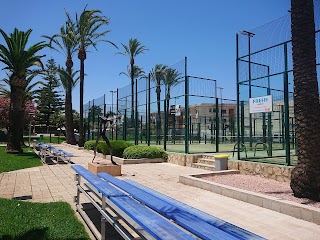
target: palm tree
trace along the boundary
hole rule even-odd
[[[297,165],[292,172],[291,181],[291,187],[295,197],[305,197],[316,201],[320,201],[320,154],[319,150],[320,134],[320,130],[318,123],[320,116],[320,110],[316,66],[315,33],[314,10],[314,4],[313,0],[291,0],[291,7],[292,21],[291,25],[292,37],[292,50],[294,78],[294,104],[295,118],[296,134],[298,154],[298,161]]]
[[[48,45],[43,42],[39,42],[31,46],[27,50],[26,47],[32,30],[30,29],[25,32],[19,30],[15,28],[13,32],[8,36],[4,31],[0,29],[0,32],[6,43],[7,47],[1,44],[0,45],[0,61],[6,65],[5,69],[10,73],[9,77],[10,89],[11,92],[10,97],[11,103],[10,101],[9,124],[8,139],[6,151],[9,153],[19,153],[23,152],[20,141],[21,132],[23,128],[21,119],[23,118],[23,103],[26,81],[26,77],[29,69],[34,66],[43,66],[41,62],[42,55],[37,55],[40,50],[41,50]]]
[[[103,13],[99,10],[86,10],[86,6],[80,16],[76,15],[76,28],[78,47],[78,58],[80,61],[80,113],[79,140],[78,144],[81,148],[84,144],[84,137],[83,114],[83,98],[84,92],[83,94],[84,88],[83,90],[84,84],[84,62],[87,56],[86,55],[87,49],[91,46],[97,50],[97,44],[100,42],[106,42],[111,44],[116,47],[116,45],[108,40],[102,39],[106,34],[110,32],[109,30],[98,32],[102,27],[109,24],[109,20],[105,16],[101,15]]]
[[[71,69],[71,76],[67,70],[61,67],[59,67],[58,70],[58,74],[60,82],[64,89],[65,93],[66,96],[70,86],[70,82],[71,84],[71,89],[72,91],[77,84],[78,84],[80,76],[75,76],[80,72],[78,71],[73,72]],[[77,128],[79,128],[74,125],[74,123],[75,120],[73,116],[74,114],[72,109],[72,127]],[[65,106],[67,103],[67,99],[65,96]],[[74,129],[71,131],[74,132]],[[66,121],[65,124],[66,126]]]
[[[134,65],[133,68],[133,73],[134,79],[142,78],[146,77],[145,72],[138,66]],[[127,69],[127,74],[126,72],[122,72],[118,75],[125,75],[130,78],[131,78],[132,74],[131,73],[131,66],[128,66]]]
[[[151,73],[152,79],[156,84],[157,104],[157,115],[156,119],[157,131],[157,141],[156,139],[157,144],[160,144],[160,140],[161,124],[161,105],[160,107],[161,101],[161,84],[164,83],[166,72],[166,70],[169,68],[165,65],[161,64],[156,64]]]
[[[181,73],[179,73],[176,69],[168,68],[166,71],[165,77],[164,80],[165,89],[166,93],[165,92],[166,98],[166,105],[167,109],[166,110],[167,114],[169,114],[170,102],[170,98],[171,88],[175,86],[179,83],[179,79],[181,79]]]
[[[56,34],[52,36],[42,36],[49,39],[51,48],[63,54],[66,58],[66,70],[71,77],[72,73],[73,61],[72,59],[77,49],[77,40],[76,35],[75,24],[72,20],[66,11],[67,20],[65,24],[60,29],[60,33]],[[76,144],[74,133],[73,119],[72,108],[72,89],[73,87],[72,82],[66,82],[65,101],[65,115],[66,141],[68,143],[74,145]]]
[[[27,77],[26,78],[26,82],[24,87],[23,106],[25,106],[29,102],[30,104],[35,97],[39,90],[34,88],[39,85],[43,85],[43,82],[41,81],[32,82],[35,76],[36,76],[40,73],[36,71],[32,71],[34,72],[29,73]],[[9,98],[10,100],[11,95],[10,86],[10,82],[9,78],[8,78],[1,80],[6,84],[1,84],[0,87],[0,96],[2,97]],[[25,125],[26,118],[30,120],[30,116],[28,116],[29,112],[28,113],[24,107],[24,117],[20,120],[22,121],[21,126],[24,127]],[[21,145],[24,145],[23,130],[20,133],[20,139]]]
[[[127,56],[130,58],[130,63],[131,71],[130,69],[131,79],[131,121],[133,125],[134,113],[134,85],[135,71],[134,67],[135,62],[135,58],[140,54],[143,53],[148,50],[145,46],[141,45],[141,43],[136,39],[132,39],[132,37],[129,41],[128,45],[122,44],[124,50],[125,51],[116,53],[117,54],[119,54]]]

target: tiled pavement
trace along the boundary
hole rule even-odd
[[[308,222],[266,209],[243,202],[190,186],[183,185],[178,182],[179,175],[203,173],[208,171],[165,163],[151,164],[122,165],[123,178],[132,179],[165,194],[222,219],[230,222],[269,239],[306,239],[311,240],[320,238],[320,225]],[[0,197],[10,198],[17,197],[27,197],[32,195],[32,199],[27,201],[43,202],[58,201],[62,200],[68,202],[74,207],[73,198],[76,192],[75,183],[73,179],[74,171],[70,168],[70,164],[57,164],[55,165],[48,165],[5,173],[0,174]],[[92,161],[92,154],[66,146],[58,146],[75,155],[71,160],[76,164],[80,164],[86,167],[88,162]]]

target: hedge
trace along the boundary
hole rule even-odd
[[[128,147],[134,145],[130,143],[125,141],[117,140],[119,141],[110,141],[113,151],[113,156],[122,157],[123,153],[124,150]],[[109,152],[109,148],[106,143],[107,142],[101,141],[100,140],[97,146],[97,152],[102,153],[105,155],[109,155],[110,151]],[[84,148],[90,150],[94,150],[95,144],[96,144],[96,140],[90,140],[86,142],[85,141]]]
[[[131,159],[150,158],[161,158],[166,159],[168,158],[168,154],[165,152],[163,148],[155,146],[133,146],[126,148],[123,153],[123,157],[126,159]]]

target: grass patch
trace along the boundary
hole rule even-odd
[[[83,225],[79,222],[69,204],[64,202],[42,203],[34,203],[15,200],[3,199],[0,198],[0,214],[1,218],[0,225],[0,239],[13,239],[20,240],[36,239],[40,240],[45,239],[74,239],[81,240],[90,239]]]
[[[50,136],[44,136],[42,142],[47,143],[60,144],[67,139],[66,138],[65,136],[58,136],[60,137],[52,135],[51,138],[51,142],[50,140]],[[31,139],[31,146],[33,142],[35,139],[38,143],[40,138],[40,137],[31,136],[30,141]],[[29,138],[28,136],[24,136],[24,142],[27,146],[29,142]]]
[[[7,172],[21,169],[39,166],[43,165],[39,157],[34,153],[32,149],[27,147],[23,147],[23,151],[25,151],[21,154],[9,154],[5,152],[5,146],[0,146],[0,173],[5,172]]]

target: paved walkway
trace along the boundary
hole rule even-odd
[[[320,233],[320,225],[308,222],[266,209],[200,189],[194,187],[183,185],[178,182],[179,175],[203,173],[208,171],[164,163],[150,164],[123,165],[122,170],[123,176],[120,178],[132,179],[142,184],[201,210],[227,221],[260,235],[269,239],[319,239]],[[69,202],[74,209],[73,197],[76,192],[75,183],[73,179],[74,171],[70,168],[70,164],[58,164],[56,165],[48,165],[5,173],[0,174],[0,197],[10,198],[28,196],[32,195],[31,201],[37,202],[64,201]],[[60,144],[59,147],[75,155],[72,160],[75,164],[79,164],[86,167],[88,162],[92,161],[92,154],[66,146]]]

